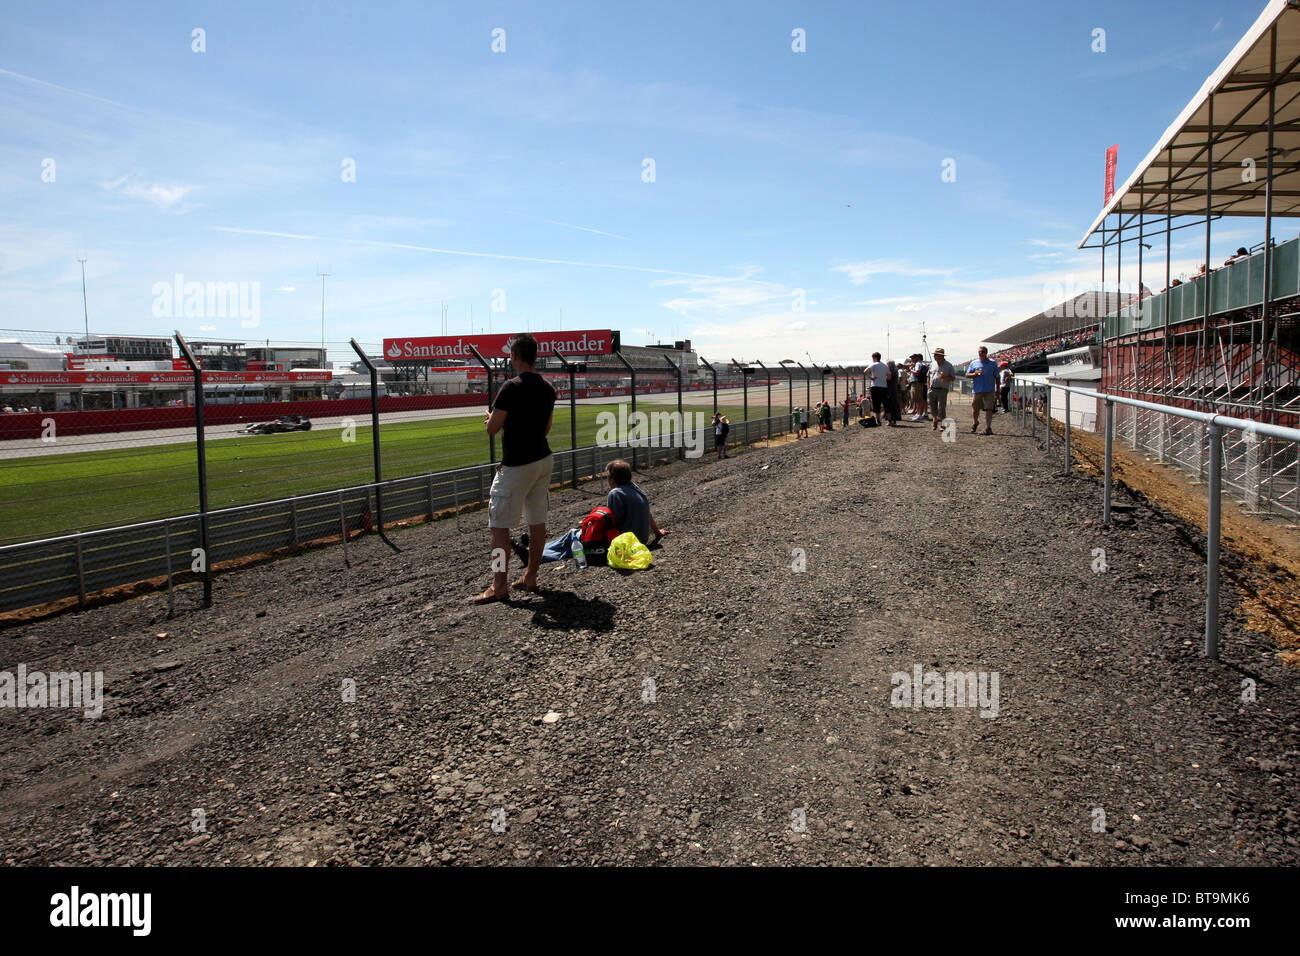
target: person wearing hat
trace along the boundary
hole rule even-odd
[[[928,398],[933,430],[938,429],[940,422],[946,418],[946,404],[951,385],[955,378],[955,370],[952,364],[946,360],[944,348],[936,348],[933,353],[933,367],[930,372]]]
[[[1012,382],[1013,374],[1010,367],[1010,363],[1005,360],[999,363],[1000,373],[1000,398],[1002,409],[1004,413],[1009,413],[1009,395]]]

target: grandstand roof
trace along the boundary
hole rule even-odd
[[[1132,295],[1107,291],[1103,304],[1101,292],[1091,291],[1080,294],[984,339],[989,343],[1010,346],[1023,344],[1055,334],[1062,334],[1096,323],[1102,314],[1111,314]]]
[[[1207,175],[1211,175],[1212,215],[1264,216],[1270,86],[1276,85],[1274,116],[1274,167],[1272,209],[1275,216],[1300,216],[1300,85],[1300,11],[1286,0],[1270,0],[1262,13],[1099,214],[1080,241],[1081,249],[1110,214],[1174,216],[1205,215]],[[1255,182],[1243,181],[1244,159],[1256,163]],[[1213,172],[1208,171],[1207,146],[1213,138]]]

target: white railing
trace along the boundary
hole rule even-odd
[[[1203,477],[1208,485],[1207,556],[1207,587],[1204,654],[1211,658],[1218,658],[1219,561],[1223,463],[1227,458],[1238,488],[1252,488],[1257,502],[1261,487],[1275,479],[1273,442],[1285,443],[1291,462],[1300,448],[1300,429],[1153,403],[1049,382],[1028,382],[1015,379],[1023,431],[1027,419],[1031,435],[1037,432],[1037,399],[1044,397],[1047,449],[1051,448],[1051,398],[1053,390],[1064,392],[1064,472],[1068,475],[1072,470],[1070,397],[1076,395],[1104,403],[1104,430],[1103,525],[1111,526],[1112,453],[1117,405],[1130,423],[1135,448],[1151,450],[1145,440],[1138,438],[1138,415],[1146,416],[1146,434],[1157,436],[1156,450],[1164,460],[1172,460]],[[1292,494],[1289,504],[1294,509],[1297,496],[1295,484],[1283,494]],[[1268,453],[1260,452],[1266,441]]]

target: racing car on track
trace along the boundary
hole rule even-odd
[[[263,434],[273,434],[297,431],[309,431],[312,426],[308,417],[299,415],[286,415],[270,421],[254,423],[241,430],[240,434],[252,435]]]

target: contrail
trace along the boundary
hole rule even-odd
[[[568,228],[592,233],[603,236],[629,241],[629,237],[618,235],[595,228],[578,225],[556,220],[543,219],[538,221]]]
[[[726,282],[743,282],[781,287],[780,283],[735,276],[721,276],[631,265],[556,259],[458,250],[384,241],[321,236],[219,226],[212,226],[213,230],[239,234],[264,236],[300,240],[351,243],[447,255],[550,264],[621,270]]]
[[[135,107],[78,90],[65,87],[43,80],[1,68],[0,75],[12,77],[22,81],[43,86],[62,92],[86,98],[122,109],[139,113],[145,112]]]

